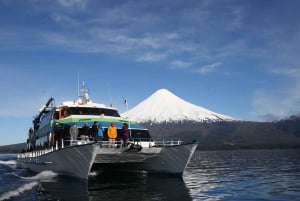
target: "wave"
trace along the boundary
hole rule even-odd
[[[0,160],[0,165],[4,165],[9,166],[16,167],[17,161],[15,160],[8,160],[6,161]]]
[[[16,197],[20,195],[26,191],[28,191],[32,189],[36,186],[42,181],[52,181],[50,180],[57,176],[57,174],[51,171],[43,171],[33,176],[29,176],[27,177],[21,176],[14,172],[8,173],[3,174],[6,175],[11,175],[20,179],[27,182],[30,181],[30,182],[25,184],[10,191],[4,193],[1,195],[0,193],[0,201],[7,200],[11,199],[12,197]]]
[[[27,177],[21,176],[14,172],[8,173],[3,174],[6,175],[11,175],[20,179],[25,180],[29,180],[36,181],[34,180],[41,181],[52,181],[50,180],[57,176],[57,174],[51,171],[44,171],[42,172],[41,172],[36,175]]]
[[[37,180],[48,180],[57,176],[57,174],[51,171],[43,171],[34,176],[30,177],[21,177],[22,179]]]
[[[27,183],[19,187],[14,190],[7,192],[6,192],[1,195],[0,196],[0,201],[8,200],[12,198],[12,197],[16,197],[25,192],[26,191],[33,189],[34,187],[38,185],[38,182],[36,181],[28,183]]]
[[[41,181],[50,180],[55,177],[57,176],[57,174],[51,171],[46,170],[48,171],[43,171],[33,176],[27,177],[20,176],[16,174],[15,175],[21,179],[26,180],[36,180]]]
[[[91,172],[90,171],[88,175],[92,177],[94,177],[100,174],[99,172],[95,171]]]

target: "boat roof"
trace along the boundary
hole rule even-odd
[[[89,96],[89,92],[86,88],[84,81],[82,84],[81,94],[76,101],[66,101],[62,102],[60,106],[58,107],[82,107],[99,108],[103,108],[117,110],[116,108],[106,106],[106,105],[98,103],[94,103],[90,100]]]
[[[58,111],[65,110],[66,107],[72,110],[68,110],[67,114],[63,113],[59,113],[59,118],[54,121],[63,124],[70,124],[74,122],[81,124],[88,122],[90,123],[96,121],[102,122],[104,126],[109,124],[114,121],[120,128],[124,122],[132,125],[130,126],[141,129],[146,129],[139,125],[135,122],[133,122],[126,118],[120,116],[118,109],[110,106],[106,106],[105,104],[97,103],[92,102],[89,98],[88,91],[83,84],[83,89],[81,90],[82,94],[77,100],[71,101],[63,101],[59,106],[55,106],[54,98],[50,98],[46,104],[39,110],[39,114],[34,118],[33,122],[35,126],[40,124],[44,115],[48,114],[51,111]],[[116,111],[117,115],[113,115],[112,111]],[[85,110],[82,108],[92,108],[92,109]],[[96,109],[100,109],[99,112],[104,112],[98,114],[98,110]],[[79,113],[77,115],[77,109]],[[60,115],[64,115],[61,118]],[[84,110],[79,109],[81,108]]]
[[[85,103],[82,102],[81,99],[76,100],[78,101],[63,101],[59,107],[82,107],[99,108],[104,108],[117,110],[117,109],[113,107],[109,107],[104,104],[96,103],[95,103],[91,101],[89,101]]]

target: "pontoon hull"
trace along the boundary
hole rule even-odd
[[[164,173],[168,173],[182,175],[182,172],[183,174],[185,168],[190,160],[197,147],[197,143],[193,143],[189,144],[185,144],[167,147],[162,148],[161,152],[159,153],[157,157],[153,157],[146,159],[142,166],[143,169],[148,171],[155,172]]]
[[[56,173],[60,175],[66,175],[80,179],[87,180],[88,176],[96,155],[96,150],[98,147],[93,143],[89,144],[71,146],[63,148],[38,156],[30,157],[30,154],[38,154],[38,152],[33,153],[27,153],[26,157],[21,155],[18,159],[18,167],[26,168],[34,172],[40,172],[48,170]]]
[[[152,172],[173,174],[180,175],[183,173],[185,168],[197,147],[197,143],[190,143],[188,144],[184,144],[172,146],[160,147],[143,147],[140,151],[128,150],[123,150],[103,148],[99,148],[94,163],[92,170],[111,171],[145,171]]]

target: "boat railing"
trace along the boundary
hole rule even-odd
[[[183,141],[182,141],[178,138],[163,139],[161,138],[134,138],[130,140],[134,144],[142,145],[144,147],[148,146],[149,147],[159,147],[174,146],[179,145],[183,143]]]
[[[126,145],[124,145],[122,140],[116,140],[113,142],[111,142],[106,140],[103,140],[96,142],[101,145],[99,146],[102,148],[122,148]]]
[[[35,150],[33,150],[18,154],[17,157],[20,158],[37,157],[41,156],[60,149],[76,145],[82,145],[84,144],[93,143],[93,141],[83,140],[77,140],[61,139],[61,141],[56,141],[54,145],[50,147],[38,148]]]
[[[154,139],[155,146],[158,147],[174,146],[179,145],[183,143],[184,142],[179,139]]]
[[[54,147],[50,147],[52,148],[43,149],[35,150],[27,152],[21,153],[16,156],[19,158],[25,158],[38,157],[54,151],[55,150]]]
[[[127,145],[125,145],[124,146],[122,138],[117,140],[112,143],[106,139],[96,142],[101,145],[99,146],[102,148],[118,148],[122,149],[123,148],[129,144],[133,144],[142,146],[143,147],[166,147],[179,145],[183,143],[184,142],[179,139],[169,139],[147,138],[133,138],[128,141]],[[86,140],[76,140],[62,139],[60,143],[56,141],[54,146],[49,147],[26,152],[18,154],[18,158],[38,157],[43,155],[63,148],[77,145],[81,145],[91,143],[94,141]]]
[[[138,145],[142,147],[161,147],[174,146],[179,145],[183,143],[184,142],[179,139],[167,139],[139,138],[132,138],[128,140],[126,144],[125,145],[122,139],[118,139],[112,143],[107,139],[100,141],[96,142],[102,146],[99,147],[104,148],[120,148],[129,147],[133,144],[134,145]]]

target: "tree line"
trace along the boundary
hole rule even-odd
[[[231,121],[209,122],[201,122],[187,121],[172,123],[163,123],[155,124],[148,122],[142,124],[148,129],[153,137],[175,138],[179,138],[185,141],[197,140],[199,143],[199,149],[231,149],[246,148],[250,149],[263,148],[300,148],[300,116],[293,115],[289,117],[289,118],[274,122],[264,122],[242,121]]]

